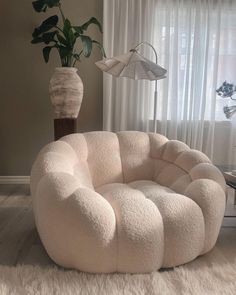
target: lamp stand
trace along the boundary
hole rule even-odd
[[[157,129],[157,119],[156,121],[157,113],[156,115],[157,109],[157,80],[155,80],[155,84],[154,99],[154,125],[153,123],[154,127],[154,133],[156,133]]]
[[[155,80],[155,84],[154,99],[154,109],[153,118],[154,122],[153,123],[153,128],[155,134],[157,130],[157,121],[156,119],[157,115],[156,117],[157,109],[157,80]],[[133,47],[135,48],[130,50],[132,51],[136,51],[140,46],[144,45],[148,45],[153,51],[155,55],[155,63],[158,64],[158,60],[157,53],[155,49],[150,43],[146,42],[143,42],[139,43],[137,46]]]

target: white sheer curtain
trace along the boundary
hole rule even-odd
[[[235,1],[211,0],[104,0],[104,45],[108,56],[114,56],[124,53],[141,41],[150,42],[157,50],[159,59],[158,63],[168,70],[167,79],[158,82],[157,131],[172,139],[177,139],[185,142],[190,146],[204,152],[216,162],[232,162],[231,155],[234,143],[232,123],[228,122],[220,123],[224,120],[222,108],[223,100],[218,99],[215,92],[216,88],[226,79],[236,80],[236,65],[232,68],[232,63],[224,64],[225,56],[236,56],[234,51],[231,55],[232,48],[236,46],[235,32],[236,6]],[[146,81],[135,81],[124,78],[116,78],[104,73],[104,129],[113,131],[124,130],[135,130],[152,131],[153,121],[153,102],[154,82]],[[141,53],[153,60],[152,52],[147,48]],[[226,144],[228,152],[222,153],[222,144]]]

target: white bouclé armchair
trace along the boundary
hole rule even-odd
[[[31,176],[31,188],[36,225],[42,241],[49,255],[57,264],[69,268],[75,268],[85,272],[100,273],[120,272],[125,273],[146,273],[165,267],[172,267],[186,263],[211,250],[215,245],[223,218],[225,206],[225,181],[220,172],[203,153],[191,149],[183,143],[175,140],[170,140],[158,134],[129,131],[114,133],[102,131],[67,136],[44,147],[38,156],[33,166]]]

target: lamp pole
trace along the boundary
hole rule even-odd
[[[153,118],[154,120],[153,127],[155,134],[157,130],[157,122],[156,118],[157,114],[156,115],[157,109],[157,80],[155,80],[155,84],[154,97],[154,111]],[[137,53],[137,49],[142,46],[145,45],[149,46],[153,51],[155,56],[155,63],[158,64],[158,60],[157,53],[154,47],[155,46],[153,46],[149,43],[145,41],[143,42],[142,42],[137,45],[132,49],[129,51],[136,51]]]

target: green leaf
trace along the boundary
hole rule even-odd
[[[43,50],[43,56],[46,63],[48,63],[49,59],[49,57],[51,50],[53,47],[54,46],[46,46],[48,47],[44,47]]]
[[[57,33],[57,31],[53,31],[53,32],[44,33],[42,36],[42,38],[45,43],[45,44],[49,44],[50,42],[54,41],[54,38]]]
[[[48,18],[44,21],[42,23],[37,29],[36,27],[32,35],[34,38],[39,36],[39,35],[48,31],[57,25],[58,21],[58,16],[56,15],[54,15]]]
[[[90,25],[93,24],[97,25],[101,33],[102,33],[102,27],[99,21],[94,17],[91,18],[85,23],[81,26],[81,28],[83,31],[87,30]]]
[[[62,44],[66,46],[68,46],[68,43],[66,39],[58,33],[57,35],[58,41]]]
[[[81,35],[80,37],[83,44],[83,53],[85,57],[89,57],[91,55],[92,49],[92,40],[89,36]]]
[[[47,5],[43,2],[45,1],[35,1],[33,2],[32,3],[33,7],[36,12],[45,12],[47,8]]]
[[[49,8],[55,7],[59,6],[60,2],[60,0],[45,0],[46,3]]]
[[[64,46],[59,46],[59,52],[61,59],[65,59],[64,58],[72,55],[72,52],[70,48],[62,47]]]
[[[74,31],[75,29],[76,35],[77,37],[81,35],[82,33],[83,35],[83,31],[81,27],[79,26],[73,26]]]
[[[65,19],[63,30],[64,34],[67,36],[68,35],[70,30],[72,27],[70,21],[67,19]]]
[[[103,56],[104,57],[106,58],[106,55],[103,45],[99,42],[95,40],[92,40],[93,43],[97,44],[100,49]]]
[[[44,42],[44,41],[42,37],[37,37],[31,40],[31,44],[35,44]]]
[[[60,5],[60,0],[36,0],[38,1],[33,1],[32,4],[35,11],[40,12],[45,12],[47,9],[48,8],[56,7]]]
[[[74,46],[76,40],[76,36],[74,35],[73,28],[71,25],[70,21],[67,19],[65,19],[63,30],[63,32],[66,38],[67,42],[71,48]]]
[[[42,34],[42,36],[34,38],[31,42],[33,44],[34,44],[45,42],[43,43],[48,44],[53,41],[57,42],[54,38],[58,31],[52,31],[54,32],[50,32]]]
[[[75,43],[76,39],[76,37],[71,29],[69,32],[69,40],[71,47],[73,47]]]
[[[38,37],[41,33],[40,29],[38,28],[40,27],[36,28],[35,28],[32,34],[33,39],[34,38]]]

